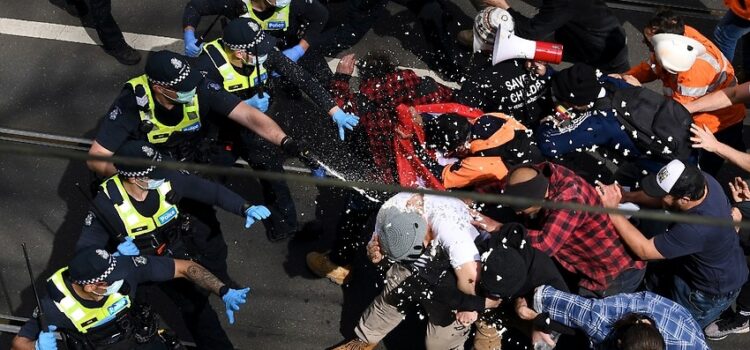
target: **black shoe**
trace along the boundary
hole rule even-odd
[[[108,50],[110,49],[105,49],[107,53],[117,59],[121,63],[127,65],[135,65],[139,63],[141,59],[141,56],[139,52],[127,45],[123,47],[118,49]]]
[[[732,314],[725,318],[715,321],[706,327],[704,331],[707,339],[714,340],[720,340],[725,338],[731,334],[741,334],[750,332],[750,316],[742,316],[738,312]]]

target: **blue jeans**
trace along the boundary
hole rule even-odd
[[[714,32],[714,42],[723,54],[731,61],[734,57],[736,47],[739,39],[750,31],[750,21],[744,19],[737,16],[729,9],[717,25]],[[743,61],[744,67],[750,67],[749,63],[750,59],[746,53]],[[750,49],[745,51],[750,53]]]
[[[674,276],[674,288],[672,291],[672,300],[686,308],[695,319],[702,329],[720,317],[721,313],[730,307],[734,302],[739,294],[739,290],[734,291],[720,295],[713,295],[691,288],[681,277]]]

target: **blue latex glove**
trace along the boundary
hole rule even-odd
[[[44,331],[40,332],[37,340],[35,343],[35,350],[58,350],[57,343],[55,338],[54,331],[58,328],[54,325],[48,325],[48,331]]]
[[[283,54],[292,61],[297,62],[305,53],[305,51],[299,44],[282,51]]]
[[[332,117],[338,126],[340,139],[343,141],[345,138],[345,132],[344,128],[351,130],[357,125],[359,121],[359,117],[355,115],[344,112],[342,109],[338,108]]]
[[[226,294],[221,297],[225,304],[227,316],[231,325],[235,323],[234,312],[239,310],[241,305],[246,302],[246,297],[251,288],[245,288],[240,290],[234,289],[229,289]]]
[[[244,102],[249,105],[256,108],[262,112],[266,112],[269,106],[270,94],[264,92],[262,96],[260,96],[257,94],[246,100]]]
[[[311,170],[312,176],[318,178],[322,178],[326,177],[326,171],[324,167],[321,166],[317,168]]]
[[[133,242],[133,237],[126,237],[124,242],[120,243],[117,247],[117,254],[124,256],[136,256],[140,254],[139,250]]]
[[[185,55],[192,57],[198,57],[202,49],[203,44],[197,45],[197,40],[195,34],[193,30],[184,30]]]
[[[256,206],[252,206],[245,211],[246,221],[245,228],[250,228],[252,224],[256,221],[260,221],[260,220],[268,218],[271,214],[270,210],[267,207],[260,205]]]

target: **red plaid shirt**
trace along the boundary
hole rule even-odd
[[[381,77],[360,82],[359,92],[351,92],[349,82],[349,76],[337,73],[332,81],[331,92],[339,107],[360,117],[360,124],[367,133],[371,152],[376,167],[381,173],[379,177],[388,183],[396,183],[398,179],[393,179],[391,171],[394,167],[393,140],[394,131],[397,124],[396,107],[400,104],[414,105],[435,103],[450,102],[454,100],[454,93],[452,89],[430,79],[417,76],[412,70],[399,70]]]
[[[641,269],[645,267],[645,262],[636,260],[627,250],[607,214],[565,210],[551,210],[543,209],[539,214],[542,224],[542,230],[528,230],[532,246],[555,258],[565,269],[581,276],[580,286],[593,291],[605,291],[610,282],[623,271],[630,268]],[[536,168],[550,167],[551,171],[548,200],[553,201],[578,203],[591,206],[602,206],[601,200],[593,187],[572,171],[562,166],[550,163],[539,163]]]
[[[556,259],[564,269],[581,277],[579,286],[592,291],[605,291],[612,280],[625,270],[633,268],[640,269],[645,268],[645,262],[639,261],[626,249],[608,215],[599,213],[592,213],[567,210],[554,210],[542,209],[539,213],[536,228],[533,224],[528,231],[531,246]],[[571,170],[559,165],[546,162],[534,166],[541,171],[547,165],[552,172],[549,181],[549,201],[577,203],[592,206],[602,206],[601,201],[594,188]],[[499,192],[504,185],[503,181],[486,185],[479,189],[480,192]]]

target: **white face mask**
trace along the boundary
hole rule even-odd
[[[165,179],[149,179],[147,180],[140,180],[138,181],[146,182],[146,186],[145,187],[139,184],[139,182],[135,182],[138,187],[144,190],[155,190],[159,188],[165,181]]]
[[[250,66],[263,65],[267,58],[267,55],[261,55],[257,60],[255,56],[252,56],[248,55],[248,60],[244,60],[243,58],[242,62],[246,65]]]
[[[108,296],[117,293],[121,288],[124,282],[125,281],[121,279],[114,282],[107,287],[106,288],[105,292],[101,293],[96,293],[98,292],[94,291],[91,293],[101,296]]]
[[[271,5],[273,5],[278,8],[283,8],[287,6],[291,3],[291,0],[277,0],[275,1],[275,5],[273,4]],[[271,4],[270,2],[268,3]]]

